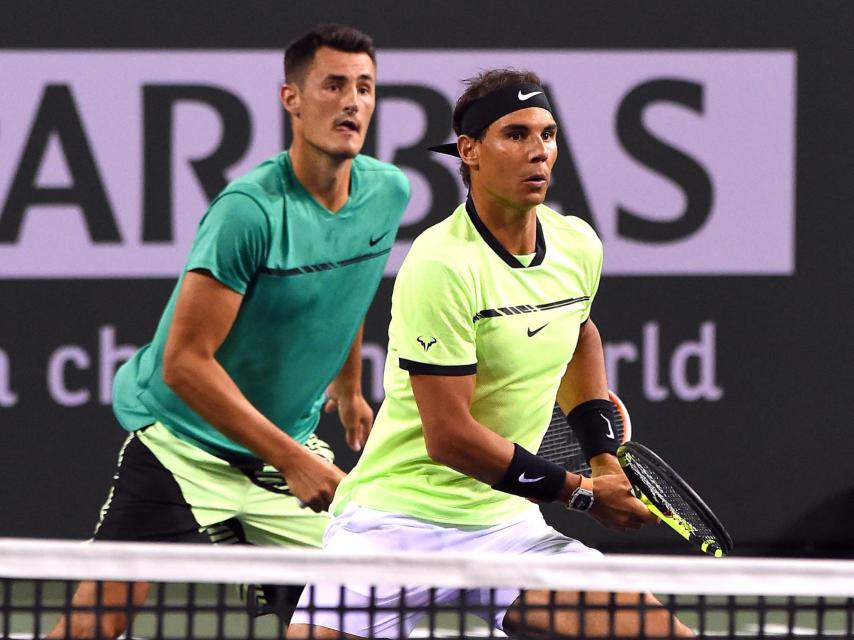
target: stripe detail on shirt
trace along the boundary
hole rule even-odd
[[[519,305],[494,309],[487,309],[479,311],[473,318],[474,322],[487,318],[545,311],[591,300],[589,296],[581,296],[552,302],[535,305]]]
[[[391,247],[379,251],[362,255],[340,261],[323,263],[285,269],[280,269],[264,267],[259,270],[262,273],[275,276],[287,276],[318,272],[347,266],[380,257],[390,253]]]
[[[399,364],[400,368],[408,371],[412,374],[459,376],[476,374],[477,364],[459,365],[442,365],[423,363],[401,358],[399,358]]]

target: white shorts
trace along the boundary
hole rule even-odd
[[[563,554],[599,554],[599,552],[561,534],[546,524],[538,509],[532,509],[523,519],[484,528],[461,528],[422,521],[408,516],[365,508],[351,503],[341,515],[331,520],[324,535],[323,548],[334,552],[351,553],[382,551],[450,551],[476,554],[490,552]],[[519,595],[520,590],[510,588],[461,590],[457,588],[374,586],[366,583],[341,586],[328,584],[308,586],[304,589],[292,622],[324,627],[361,637],[392,638],[408,637],[418,622],[429,614],[428,605],[456,606],[461,601],[465,611],[481,618],[492,628],[501,628],[506,611]],[[376,610],[365,610],[373,602]],[[334,609],[343,603],[343,612]]]

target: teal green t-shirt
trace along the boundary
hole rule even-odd
[[[201,221],[183,273],[202,269],[244,297],[232,328],[215,356],[250,402],[275,424],[301,443],[316,429],[325,390],[342,366],[378,286],[410,193],[409,182],[398,168],[363,155],[353,159],[349,197],[343,208],[334,214],[314,200],[295,178],[287,152],[282,152],[228,185],[212,204]],[[255,456],[206,422],[163,382],[163,353],[183,275],[174,289],[152,340],[119,369],[114,381],[113,406],[119,422],[130,432],[159,420],[180,437],[215,454]]]

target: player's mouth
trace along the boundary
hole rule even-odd
[[[361,128],[359,123],[353,119],[347,118],[343,118],[345,119],[336,120],[334,128],[337,131],[345,133],[359,133]]]
[[[537,188],[547,186],[548,182],[548,176],[544,173],[536,173],[530,175],[523,180],[524,183]]]

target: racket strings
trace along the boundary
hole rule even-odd
[[[626,473],[634,487],[642,494],[645,499],[659,511],[669,525],[700,547],[703,552],[719,557],[730,553],[732,546],[732,540],[720,521],[693,489],[665,462],[654,453],[641,444],[629,442],[621,445],[618,455]]]
[[[653,467],[639,465],[633,468],[645,486],[644,492],[651,501],[659,506],[666,515],[672,515],[680,520],[698,537],[706,539],[718,539],[718,534],[707,523],[695,504],[678,491],[670,478]]]
[[[575,473],[590,473],[590,467],[581,448],[580,444],[571,428],[557,402],[554,407],[550,422],[538,452],[538,455]],[[617,411],[612,425],[619,442],[623,442],[624,425],[622,415]]]

